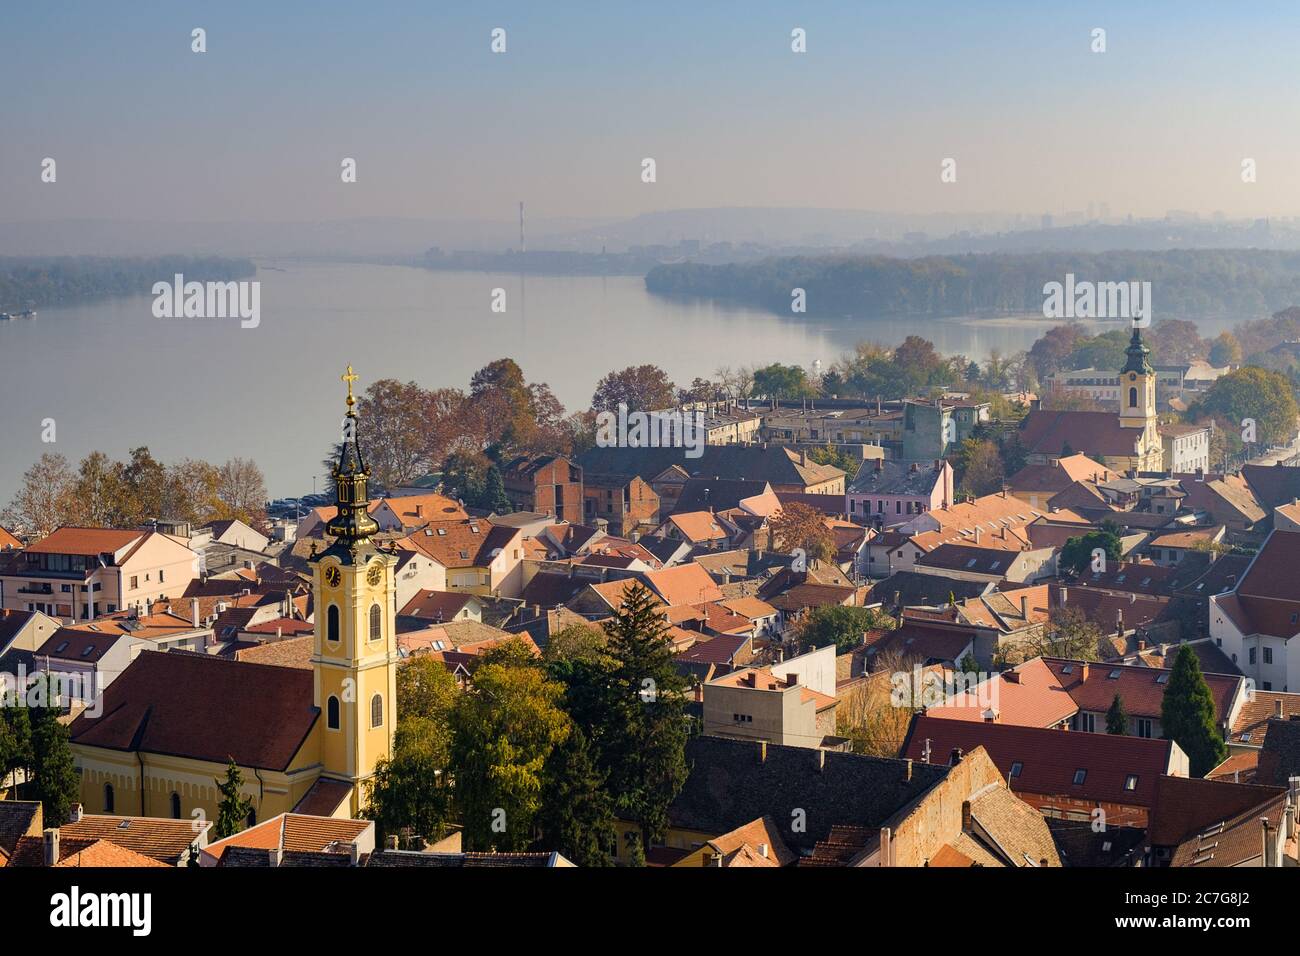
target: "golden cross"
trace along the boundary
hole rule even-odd
[[[360,377],[354,373],[351,365],[349,363],[346,373],[340,377],[347,385],[347,404],[350,408],[356,403],[353,394],[352,383]]]

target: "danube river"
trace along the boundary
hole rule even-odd
[[[1007,353],[1028,347],[1050,323],[1032,318],[979,321],[903,319],[858,320],[840,325],[700,302],[680,302],[649,295],[640,277],[550,277],[431,271],[398,266],[282,261],[259,262],[260,324],[242,329],[238,319],[160,319],[154,317],[150,295],[42,309],[35,319],[0,322],[0,382],[5,404],[0,420],[0,504],[9,502],[25,469],[45,451],[59,451],[74,463],[94,448],[123,459],[131,448],[144,444],[163,462],[191,456],[219,463],[233,456],[251,457],[263,468],[273,498],[310,492],[343,410],[340,374],[350,362],[360,376],[358,388],[381,376],[465,389],[474,370],[503,355],[518,360],[529,380],[547,382],[570,411],[587,406],[598,380],[609,370],[646,362],[660,365],[680,385],[712,374],[720,366],[829,363],[864,338],[892,346],[909,334],[924,334],[942,351],[982,359],[994,348]],[[43,422],[53,419],[55,443],[42,442]],[[504,290],[505,313],[491,311],[496,289]]]

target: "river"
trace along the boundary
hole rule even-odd
[[[427,387],[467,387],[470,374],[490,361],[507,355],[519,362],[530,381],[546,381],[569,410],[587,406],[597,382],[608,371],[634,364],[657,363],[680,385],[712,374],[720,366],[829,363],[862,338],[893,346],[910,334],[924,334],[942,353],[960,353],[980,361],[993,349],[1010,352],[1026,348],[1052,323],[1037,319],[874,319],[834,324],[703,302],[677,302],[648,294],[640,277],[554,277],[435,271],[397,266],[270,260],[259,262],[261,320],[256,328],[241,328],[238,319],[155,319],[152,296],[127,297],[42,309],[35,319],[0,322],[0,439],[0,503],[9,502],[25,470],[46,450],[64,454],[73,463],[95,448],[122,460],[133,446],[146,445],[164,463],[188,456],[219,463],[234,456],[253,458],[263,470],[273,498],[309,492],[342,413],[341,373],[350,362],[360,377],[358,389],[380,376],[416,381]],[[505,313],[491,311],[495,289],[504,289]],[[43,442],[47,419],[53,419],[55,442]]]

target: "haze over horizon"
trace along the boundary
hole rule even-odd
[[[784,3],[661,4],[652,9],[538,8],[505,2],[474,10],[430,10],[415,2],[373,6],[337,3],[198,8],[147,1],[122,10],[88,3],[12,9],[0,45],[13,87],[0,154],[0,220],[7,222],[304,223],[383,218],[510,224],[523,198],[532,222],[610,221],[670,210],[746,207],[870,211],[891,216],[1056,216],[1104,203],[1112,216],[1160,217],[1173,210],[1241,218],[1300,215],[1300,179],[1286,174],[1300,155],[1300,112],[1285,69],[1300,9],[1277,3],[1225,24],[1211,5],[1157,3],[1136,11],[1111,2],[1068,13],[1004,3],[909,12],[830,2],[812,11]],[[42,158],[58,160],[57,183],[40,181]],[[357,183],[339,181],[342,158],[357,160]],[[790,30],[807,30],[807,53],[791,53]],[[207,53],[190,52],[192,28],[207,30]],[[507,52],[491,53],[490,31],[507,30]],[[957,182],[940,182],[940,162],[956,159]],[[657,183],[639,178],[644,157],[657,160]],[[1106,52],[1092,53],[1092,29],[1106,29]],[[1258,182],[1241,181],[1244,158],[1256,160]]]

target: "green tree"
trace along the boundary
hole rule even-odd
[[[392,756],[378,760],[373,776],[367,783],[365,817],[375,821],[378,838],[384,841],[390,834],[403,836],[418,849],[426,842],[435,842],[446,835],[448,823],[452,816],[452,793],[448,771],[450,760],[450,735],[446,723],[420,715],[402,715],[396,728]]]
[[[585,867],[609,865],[617,836],[614,828],[613,802],[605,787],[606,774],[599,769],[587,736],[575,725],[566,741],[553,750],[544,768],[544,795],[538,822],[541,834],[538,849],[558,851],[575,864]]]
[[[497,465],[493,464],[488,468],[478,506],[495,514],[506,514],[514,510],[506,493],[502,475]]]
[[[217,818],[213,828],[212,840],[220,840],[240,832],[245,828],[253,806],[252,801],[242,795],[243,780],[242,773],[232,758],[227,769],[225,781],[218,781],[217,789],[221,795]]]
[[[1284,374],[1253,366],[1247,366],[1218,378],[1194,408],[1195,414],[1212,416],[1228,423],[1234,430],[1247,428],[1243,423],[1247,418],[1255,421],[1255,442],[1265,445],[1285,443],[1295,436],[1297,418],[1300,414],[1291,384]]]
[[[1119,693],[1116,693],[1106,715],[1106,733],[1113,735],[1128,735],[1128,716]]]
[[[32,747],[35,776],[35,796],[42,804],[45,821],[50,826],[59,826],[68,819],[72,804],[79,794],[79,781],[69,743],[70,734],[67,726],[59,722],[57,709],[51,709],[44,712],[36,722],[32,732]]]
[[[1216,724],[1213,697],[1201,671],[1198,659],[1190,647],[1184,643],[1179,649],[1162,701],[1161,720],[1164,739],[1173,739],[1188,756],[1191,777],[1201,777],[1224,759],[1227,749],[1220,731]]]
[[[7,704],[0,706],[0,780],[13,773],[13,796],[16,792],[18,771],[25,771],[32,767],[34,760],[31,717],[30,711],[17,700],[17,690],[10,692]]]
[[[476,669],[472,691],[461,695],[453,712],[451,757],[456,801],[463,822],[465,847],[472,850],[522,851],[534,842],[536,817],[542,805],[543,769],[553,749],[568,737],[572,723],[559,705],[564,688],[547,678],[539,668],[508,666],[491,662]]]
[[[817,648],[833,644],[841,651],[846,651],[862,643],[864,633],[873,630],[889,630],[897,626],[895,620],[887,614],[876,608],[836,605],[825,605],[811,609],[801,620],[797,628],[797,635],[802,645]]]
[[[400,834],[418,846],[443,838],[452,815],[452,793],[450,781],[451,741],[450,718],[460,692],[455,680],[442,662],[431,656],[415,656],[402,663],[397,672],[397,723],[392,754],[378,762],[367,788],[364,816],[375,821],[379,838]]]
[[[419,655],[406,659],[398,669],[396,677],[397,709],[399,724],[408,718],[421,717],[439,723],[446,723],[454,706],[459,690],[454,677],[440,660],[427,655]]]
[[[1060,571],[1077,575],[1082,573],[1091,566],[1094,551],[1098,549],[1103,551],[1108,562],[1118,562],[1122,553],[1122,541],[1120,535],[1113,530],[1104,528],[1099,530],[1091,531],[1083,535],[1069,538],[1061,550],[1058,564]]]
[[[755,370],[753,374],[753,393],[764,398],[791,399],[815,395],[816,391],[803,368],[796,365],[785,365],[775,363],[766,367]]]
[[[598,747],[619,818],[638,824],[643,851],[666,832],[668,806],[680,791],[688,773],[684,753],[687,725],[685,706],[686,683],[675,668],[663,618],[659,615],[653,594],[639,582],[626,591],[624,602],[604,626],[609,636],[609,652],[613,662],[608,674]]]

